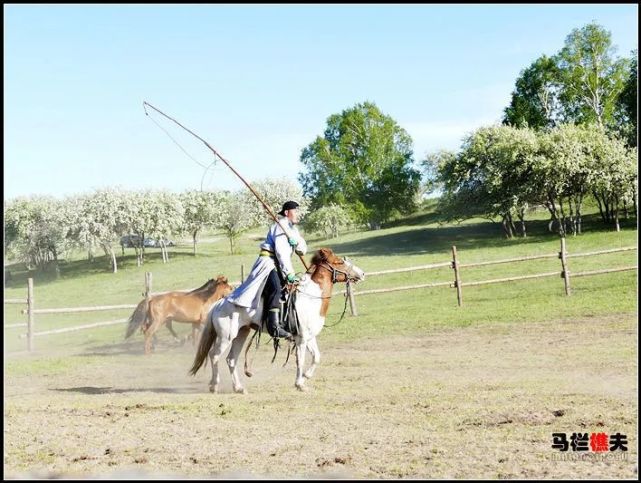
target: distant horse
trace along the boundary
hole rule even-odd
[[[192,323],[193,344],[197,345],[196,331],[205,321],[208,313],[213,304],[218,300],[232,292],[233,287],[228,284],[228,279],[221,275],[216,280],[210,279],[202,286],[189,292],[174,291],[153,296],[140,302],[128,320],[128,325],[125,338],[129,338],[141,325],[145,336],[145,354],[151,353],[154,334],[162,324],[166,323],[170,331],[177,337],[171,326],[172,321]]]
[[[336,256],[331,249],[322,248],[313,255],[311,267],[301,280],[297,288],[295,306],[300,326],[299,332],[295,337],[297,370],[295,385],[299,390],[305,390],[304,381],[312,376],[320,360],[320,354],[316,339],[323,327],[331,296],[334,283],[352,281],[358,282],[364,279],[365,273],[349,261]],[[236,306],[225,298],[215,303],[208,316],[190,373],[195,375],[204,362],[208,353],[211,360],[212,376],[210,383],[210,392],[218,392],[219,378],[217,364],[231,344],[231,348],[227,360],[233,383],[233,390],[238,393],[245,393],[238,371],[238,358],[252,325],[260,327],[263,307],[262,300],[256,309],[252,309]],[[303,373],[306,349],[311,352],[313,360],[308,370]],[[246,375],[251,376],[250,372],[246,369]]]

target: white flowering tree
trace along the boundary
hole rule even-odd
[[[242,190],[238,192],[224,192],[220,193],[220,197],[221,215],[215,224],[215,227],[222,230],[228,238],[230,245],[230,253],[233,254],[237,252],[237,241],[240,235],[258,224],[260,219],[255,206],[257,202],[256,198],[247,190]]]
[[[320,233],[327,237],[331,236],[334,238],[338,237],[341,230],[350,226],[353,222],[349,214],[344,208],[337,204],[332,203],[309,213],[305,219],[304,226],[307,231],[314,233]]]
[[[218,226],[222,218],[224,209],[223,202],[224,195],[219,192],[192,190],[181,193],[180,198],[184,209],[183,226],[183,230],[192,236],[193,244],[193,252],[196,256],[197,248],[197,239],[200,232],[207,226]]]
[[[309,207],[309,201],[303,197],[303,193],[301,187],[294,182],[285,178],[273,179],[268,178],[252,183],[252,186],[265,202],[272,210],[274,214],[279,212],[286,201],[291,200],[295,201],[300,204],[298,210],[302,221],[307,212]],[[259,223],[269,225],[273,224],[273,220],[268,214],[264,208],[256,198],[247,190],[246,190],[250,197],[251,206]]]
[[[151,222],[147,231],[148,235],[157,239],[163,258],[163,263],[168,262],[168,254],[165,240],[173,234],[178,234],[183,230],[184,224],[184,209],[179,196],[173,193],[166,191],[158,191],[151,194],[151,201],[156,206],[150,219]]]
[[[5,204],[4,216],[5,222],[5,254],[16,258],[26,264],[28,269],[36,268],[43,271],[52,262],[57,272],[59,256],[68,248],[71,217],[69,213],[69,207],[65,206],[64,202],[49,196],[19,197]]]
[[[104,188],[90,194],[80,196],[73,200],[79,207],[78,216],[75,225],[75,237],[79,244],[85,248],[91,253],[97,248],[101,248],[108,258],[113,272],[117,273],[117,260],[113,247],[128,228],[129,222],[128,212],[125,208],[128,193],[116,188]]]

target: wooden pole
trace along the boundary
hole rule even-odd
[[[151,296],[152,286],[152,273],[150,272],[145,272],[145,291],[144,295],[147,300],[148,301]]]
[[[457,291],[458,306],[462,306],[462,291],[461,280],[459,270],[456,247],[452,245],[452,256],[453,254],[452,268],[454,269],[455,277],[455,284]]]
[[[28,312],[27,333],[28,339],[28,351],[31,352],[34,350],[34,342],[33,344],[34,336],[34,312],[33,314],[34,306],[34,300],[33,279],[28,277],[28,296],[27,300]]]
[[[357,316],[358,314],[356,305],[354,297],[354,290],[351,283],[349,281],[346,285],[346,295],[349,299],[350,309],[352,316]]]
[[[243,283],[245,278],[244,273],[244,264],[241,264],[241,284]]]
[[[559,254],[559,258],[561,259],[562,267],[562,276],[564,280],[565,292],[567,296],[571,295],[570,282],[570,276],[566,256],[567,256],[566,247],[566,241],[565,237],[561,237],[561,251]]]

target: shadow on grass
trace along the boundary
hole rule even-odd
[[[123,388],[105,387],[79,386],[81,387],[61,388],[53,388],[49,390],[61,392],[75,392],[89,395],[108,394],[134,393],[139,392],[172,393],[198,393],[203,392],[202,387],[187,388],[165,387],[137,388]]]
[[[533,220],[526,223],[527,237],[518,236],[509,240],[504,237],[500,223],[483,222],[444,226],[433,224],[422,229],[378,235],[373,234],[366,239],[334,244],[329,240],[324,241],[337,253],[355,256],[373,256],[385,254],[406,255],[448,252],[454,244],[459,250],[486,248],[494,248],[518,245],[528,245],[547,242],[560,239],[558,234],[548,231],[548,220]],[[584,216],[582,229],[582,233],[612,231],[612,228],[603,224],[598,214]],[[405,223],[396,226],[420,226],[434,215],[429,213],[411,219]],[[621,221],[621,230],[636,230],[636,219]],[[517,223],[517,230],[521,227]]]

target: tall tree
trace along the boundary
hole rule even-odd
[[[560,85],[560,72],[558,68],[556,59],[544,55],[537,59],[527,68],[522,71],[516,81],[515,89],[512,93],[510,105],[505,109],[503,124],[519,127],[529,127],[536,129],[553,127],[558,121],[560,114],[558,97]]]
[[[313,210],[333,202],[346,207],[358,221],[369,223],[371,228],[375,228],[398,212],[413,212],[416,208],[416,196],[420,181],[420,172],[413,167],[412,139],[390,116],[382,113],[374,103],[366,102],[328,117],[326,131],[303,150],[300,160],[307,171],[298,175],[305,195],[311,197]]]
[[[575,29],[567,36],[564,46],[558,55],[558,65],[562,79],[560,98],[565,114],[565,121],[577,123],[586,123],[595,122],[601,125],[612,125],[616,101],[624,87],[629,59],[613,59],[617,48],[612,45],[610,32],[594,22],[579,29]]]
[[[634,147],[637,146],[637,91],[638,87],[637,66],[637,48],[632,53],[629,64],[629,70],[625,84],[623,89],[617,100],[615,113],[616,123],[616,130],[626,139],[628,146]]]

